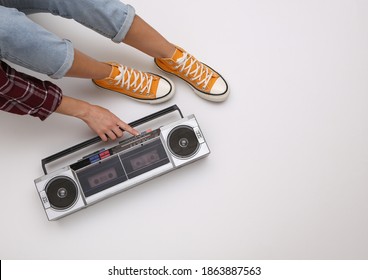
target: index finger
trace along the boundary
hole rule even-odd
[[[140,133],[135,129],[124,122],[123,121],[119,121],[117,124],[121,129],[135,136],[139,135]]]

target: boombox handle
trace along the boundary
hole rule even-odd
[[[98,136],[71,147],[55,154],[41,160],[42,168],[44,172],[45,176],[47,173],[46,164],[48,164],[56,160],[68,155],[102,141],[100,137]],[[135,127],[143,124],[147,122],[165,115],[172,112],[177,111],[178,111],[182,119],[183,115],[181,111],[177,105],[172,105],[172,106],[137,120],[130,123],[128,124],[132,127]]]

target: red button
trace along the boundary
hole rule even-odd
[[[107,150],[105,151],[100,153],[99,155],[101,159],[102,159],[106,158],[110,156],[110,154],[109,150]]]

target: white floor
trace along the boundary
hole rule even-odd
[[[368,2],[364,0],[314,0],[310,1],[274,0],[243,1],[233,0],[222,2],[188,0],[178,3],[166,0],[146,1],[131,0],[138,14],[174,43],[182,46],[225,76],[231,88],[231,96],[224,104],[213,104],[199,98],[180,80],[173,78],[177,88],[176,96],[168,103],[154,106],[137,103],[121,96],[98,89],[90,81],[67,78],[55,82],[64,89],[64,93],[104,106],[129,122],[174,104],[178,105],[185,115],[196,114],[213,153],[207,158],[120,194],[56,222],[47,221],[33,183],[34,179],[42,175],[41,159],[94,136],[87,126],[78,120],[54,114],[45,123],[30,117],[21,117],[0,112],[2,183],[0,189],[0,259],[368,259],[368,253],[368,25]],[[63,37],[71,39],[77,48],[100,60],[115,60],[146,71],[158,71],[150,58],[127,46],[115,44],[72,21],[45,15],[33,15],[33,19]]]

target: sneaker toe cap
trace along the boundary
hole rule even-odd
[[[220,95],[224,94],[228,91],[228,87],[227,84],[223,78],[219,77],[213,85],[211,89],[210,93],[214,95]]]
[[[164,97],[173,93],[173,88],[172,83],[168,82],[166,79],[160,78],[158,85],[156,94],[156,98],[160,98]]]

